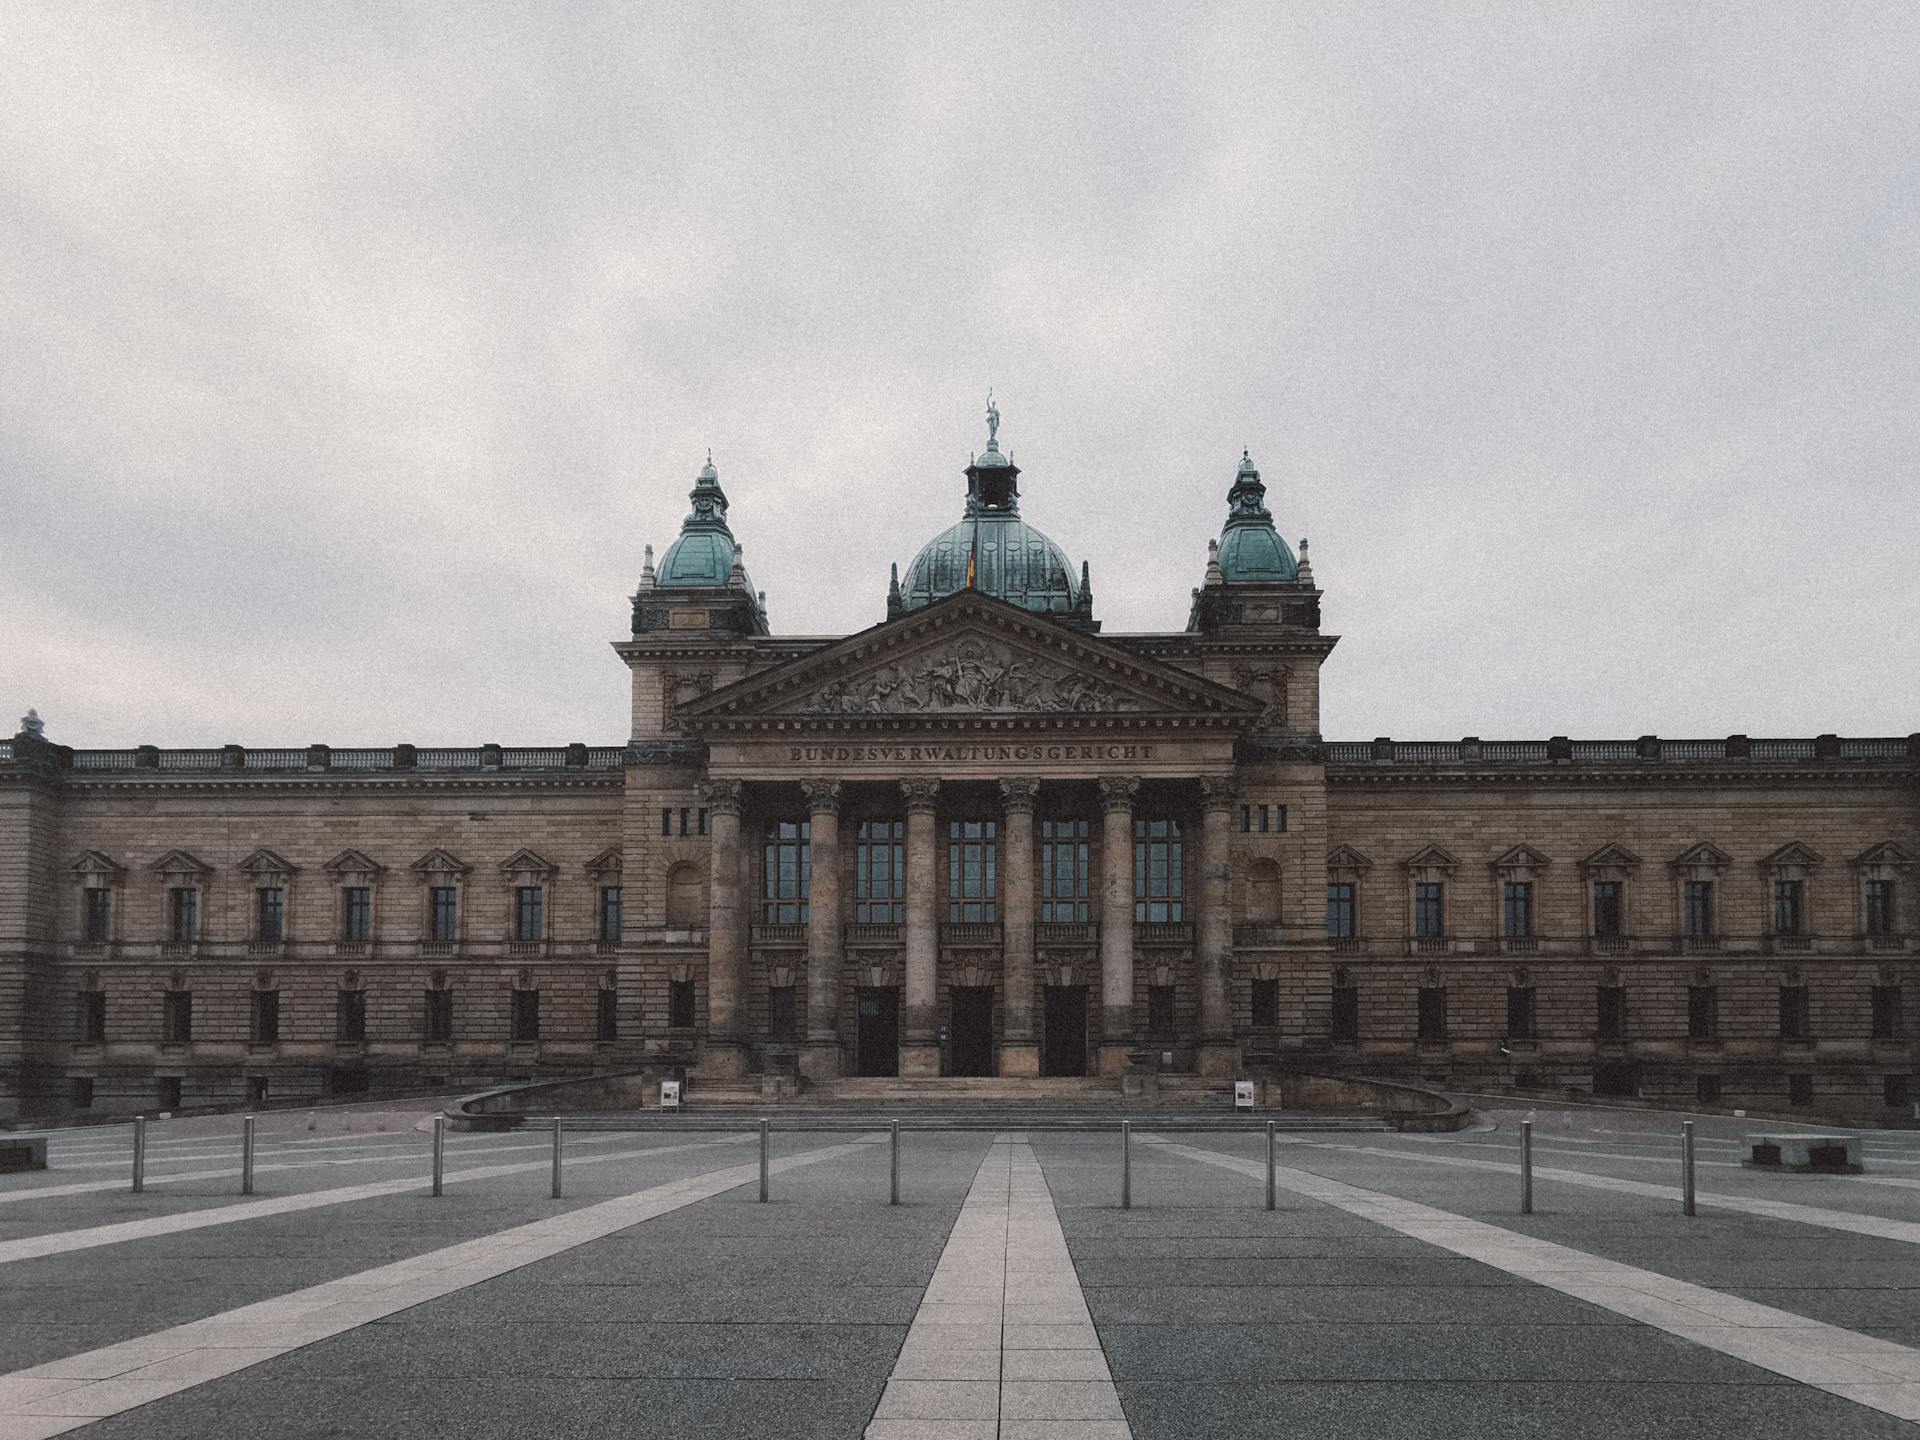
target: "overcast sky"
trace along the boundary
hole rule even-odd
[[[957,516],[990,385],[1022,476],[1024,515],[1092,569],[1096,614],[1111,632],[1182,628],[1243,445],[1260,465],[1283,533],[1309,537],[1328,629],[1343,636],[1323,679],[1328,737],[1904,734],[1920,725],[1920,5],[1126,5],[132,5],[0,4],[0,665],[1,722],[35,705],[66,744],[619,743],[627,733],[625,671],[606,643],[626,632],[643,543],[670,543],[709,445],[777,631],[844,634],[882,618],[888,568]]]

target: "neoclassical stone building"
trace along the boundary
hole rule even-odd
[[[1027,522],[992,411],[987,449],[967,467],[963,515],[890,578],[881,622],[844,638],[780,636],[746,574],[714,466],[700,471],[681,533],[655,568],[650,550],[619,657],[631,672],[632,730],[624,745],[70,750],[30,723],[0,749],[0,1114],[255,1103],[423,1084],[685,1064],[696,1076],[1107,1075],[1138,1065],[1222,1077],[1285,1066],[1879,1117],[1911,1114],[1917,984],[1913,858],[1920,853],[1920,738],[1324,742],[1318,718],[1322,667],[1332,654],[1310,565],[1278,535],[1259,472],[1243,458],[1183,629],[1103,634],[1087,569]]]

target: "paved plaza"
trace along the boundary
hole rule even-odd
[[[1129,1209],[1121,1209],[1120,1140],[1110,1131],[907,1132],[902,1141],[901,1205],[888,1205],[889,1146],[883,1129],[773,1134],[768,1203],[759,1203],[758,1135],[735,1127],[568,1135],[562,1200],[551,1199],[549,1138],[533,1133],[449,1136],[445,1195],[430,1197],[422,1106],[390,1105],[261,1116],[256,1195],[242,1198],[234,1116],[153,1123],[144,1194],[130,1193],[128,1127],[56,1132],[48,1171],[0,1177],[0,1436],[211,1437],[645,1435],[1045,1440],[1238,1436],[1914,1436],[1920,1417],[1920,1135],[1869,1134],[1864,1176],[1791,1177],[1740,1168],[1741,1121],[1700,1121],[1697,1218],[1679,1207],[1677,1117],[1542,1109],[1535,1118],[1536,1213],[1519,1214],[1517,1112],[1492,1112],[1490,1128],[1437,1137],[1342,1133],[1280,1137],[1273,1211],[1265,1208],[1265,1138],[1255,1132],[1136,1133]]]

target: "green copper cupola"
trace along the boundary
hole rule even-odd
[[[1265,501],[1266,489],[1246,450],[1228,494],[1228,514],[1219,545],[1218,562],[1222,581],[1228,584],[1250,582],[1290,582],[1297,578],[1298,567],[1293,552],[1278,534]]]
[[[701,469],[689,494],[692,509],[683,521],[681,531],[658,566],[656,582],[659,588],[701,587],[726,587],[733,567],[736,544],[727,519],[728,501],[709,453],[706,464]]]
[[[723,628],[745,633],[769,633],[764,594],[754,589],[743,565],[743,548],[735,539],[727,521],[728,501],[709,453],[689,493],[690,511],[683,521],[679,535],[656,566],[648,546],[639,589],[634,597],[634,634],[679,623],[685,629]],[[669,609],[701,606],[698,622],[671,621]]]

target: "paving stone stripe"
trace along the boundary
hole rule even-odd
[[[759,1174],[757,1161],[677,1180],[106,1347],[0,1376],[0,1440],[43,1440],[184,1391],[443,1296],[477,1285],[754,1181]],[[863,1138],[772,1160],[774,1174],[851,1155],[873,1143]]]
[[[1092,1323],[1046,1180],[1029,1142],[997,1138],[975,1176],[865,1435],[867,1440],[1132,1440],[1097,1332]]]
[[[1920,1349],[1865,1335],[1447,1211],[1289,1167],[1275,1167],[1277,1186],[1495,1269],[1632,1319],[1782,1376],[1907,1421],[1920,1421]],[[1265,1176],[1265,1163],[1153,1137],[1141,1140],[1184,1158],[1256,1178]]]
[[[0,1241],[0,1265],[81,1250],[236,1223],[263,1217],[335,1206],[366,1199],[420,1190],[425,1181],[419,1176],[286,1195],[97,1226]],[[757,1137],[742,1136],[589,1156],[569,1156],[565,1163],[571,1168],[748,1143]],[[550,1158],[446,1172],[443,1178],[449,1184],[548,1170]]]

